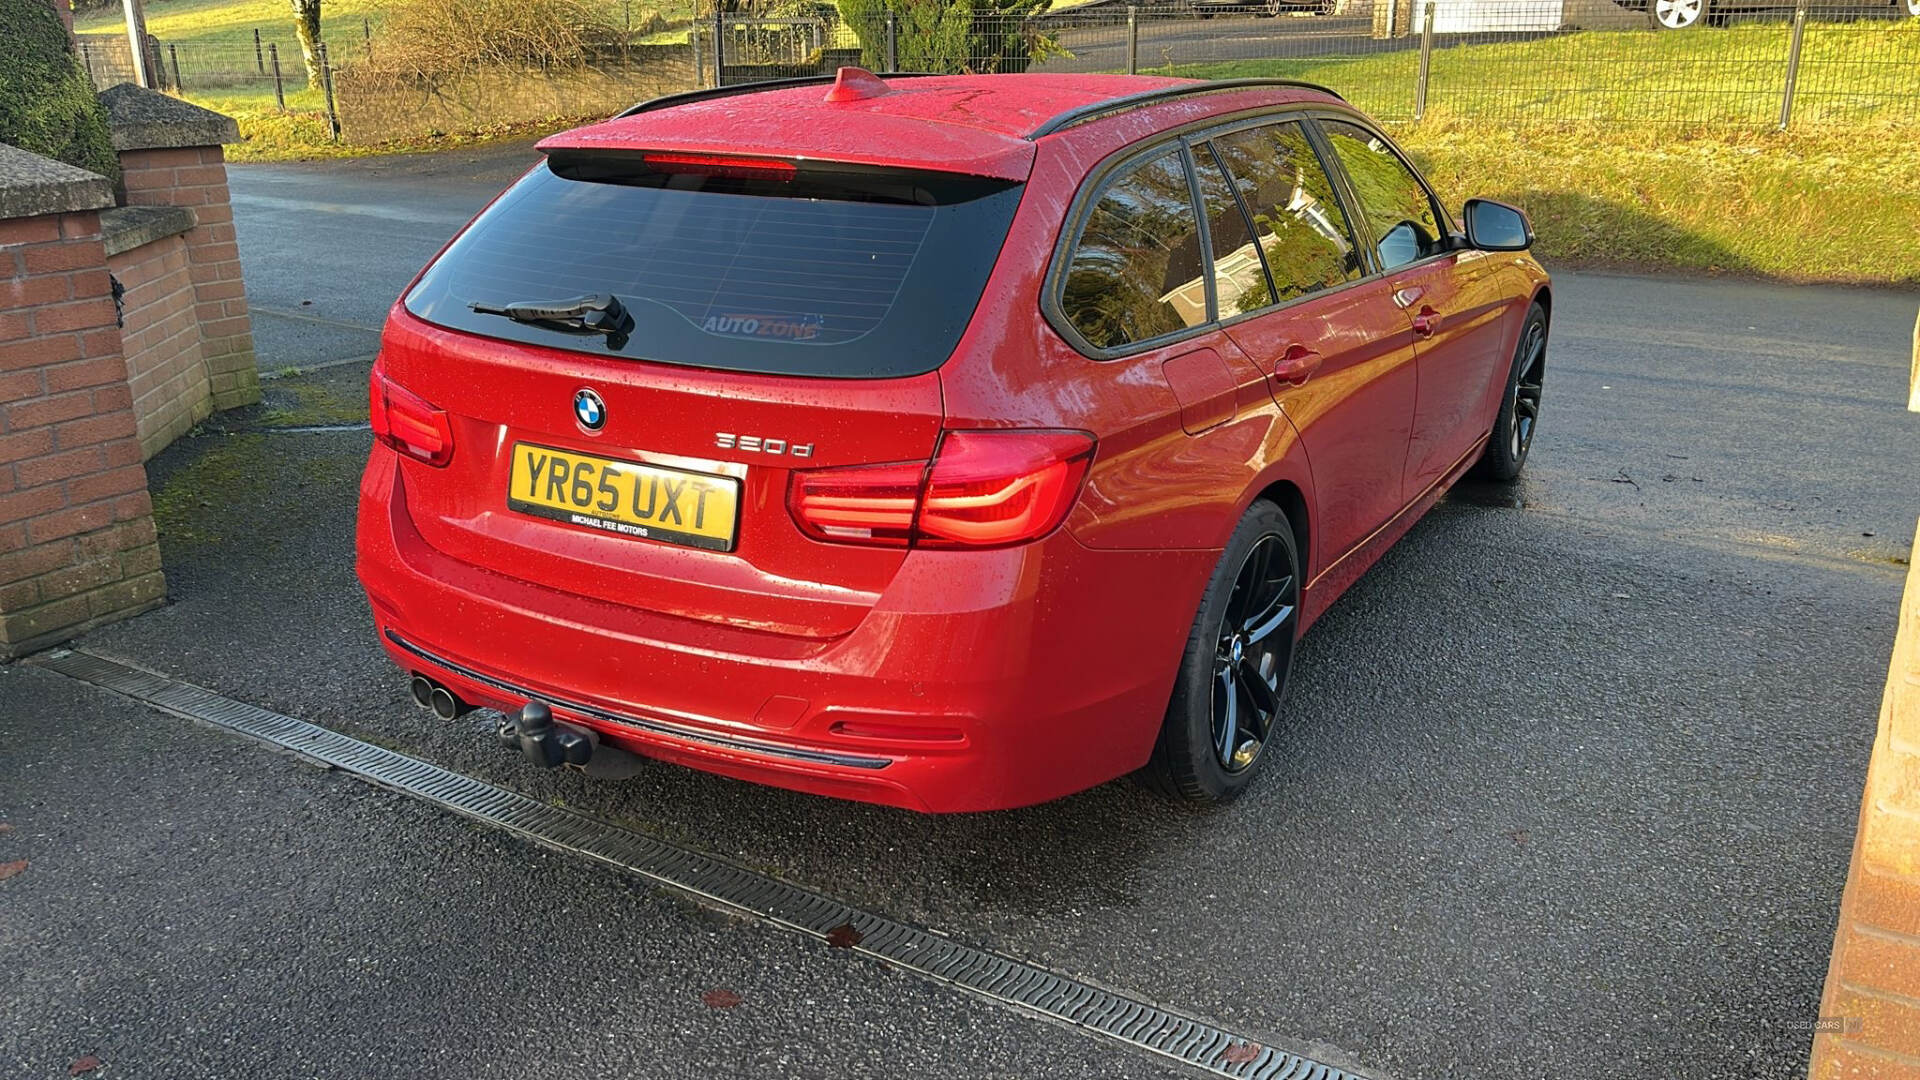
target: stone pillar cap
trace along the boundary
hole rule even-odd
[[[0,142],[0,219],[27,217],[99,209],[114,204],[112,183],[103,176]]]
[[[121,83],[99,93],[98,97],[106,112],[113,146],[118,151],[222,145],[240,141],[237,122],[232,118],[160,92],[143,88],[131,83]]]

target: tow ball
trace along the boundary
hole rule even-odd
[[[594,755],[594,742],[584,733],[567,725],[555,725],[549,706],[541,702],[533,701],[524,706],[516,716],[503,718],[497,728],[499,739],[510,748],[516,748],[533,763],[550,769],[564,764],[585,766]]]

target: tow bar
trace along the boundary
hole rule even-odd
[[[503,716],[495,731],[501,742],[510,749],[516,749],[531,762],[544,768],[572,765],[598,777],[623,778],[637,774],[641,760],[635,755],[602,743],[586,730],[554,721],[550,707],[539,701],[530,701],[514,716]]]
[[[533,763],[550,768],[565,764],[584,766],[592,757],[594,748],[591,739],[581,731],[568,726],[554,724],[549,706],[535,700],[523,707],[517,717],[503,717],[496,730],[500,740],[511,748],[516,748]]]

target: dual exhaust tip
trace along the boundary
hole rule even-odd
[[[473,710],[475,706],[464,701],[444,686],[422,675],[415,674],[410,681],[410,693],[416,705],[431,710],[441,720],[453,720]]]

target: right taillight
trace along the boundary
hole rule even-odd
[[[448,414],[386,377],[377,364],[370,375],[370,423],[376,439],[405,455],[435,467],[445,466],[450,460],[453,452],[453,441]]]
[[[947,432],[931,461],[833,468],[795,472],[789,490],[789,510],[801,530],[817,540],[901,546],[981,548],[1016,544],[1042,538],[1059,525],[1074,504],[1096,447],[1093,436],[1080,431],[988,430]]]

